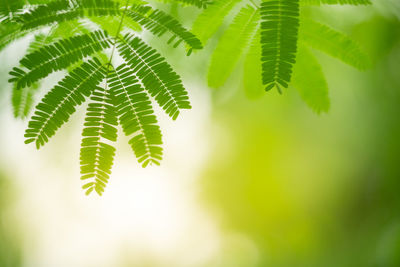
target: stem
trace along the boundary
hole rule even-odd
[[[110,66],[112,61],[113,56],[115,51],[117,39],[119,34],[122,27],[123,20],[125,16],[128,6],[130,0],[127,0],[125,4],[125,8],[121,17],[121,19],[116,33],[114,38],[114,42],[111,53],[110,58],[108,64],[108,66]]]

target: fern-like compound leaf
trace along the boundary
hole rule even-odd
[[[143,84],[145,88],[171,118],[176,119],[179,114],[181,109],[191,109],[187,92],[184,87],[179,76],[173,71],[171,67],[157,51],[146,44],[139,38],[131,34],[127,34],[124,38],[119,38],[117,47],[121,55],[132,69]]]
[[[30,120],[25,135],[25,143],[35,143],[38,149],[46,143],[86,99],[90,98],[82,134],[81,158],[81,178],[86,182],[83,187],[88,195],[94,191],[101,195],[108,181],[116,150],[112,144],[117,138],[116,125],[120,123],[139,162],[144,167],[150,164],[159,164],[162,157],[162,136],[150,99],[151,95],[170,117],[176,119],[182,109],[191,108],[186,91],[180,78],[162,56],[139,38],[129,34],[123,37],[122,31],[141,31],[142,27],[157,36],[168,36],[175,47],[184,42],[189,51],[202,48],[201,42],[175,19],[163,12],[152,8],[140,0],[132,0],[133,4],[124,0],[0,0],[0,50],[12,41],[34,32],[35,38],[17,67],[10,72],[11,77],[9,81],[14,83],[13,102],[15,116],[24,117],[28,115],[39,80],[56,71],[65,70],[69,73],[42,98]],[[181,3],[205,7],[210,0],[176,0]],[[117,52],[127,62],[114,70],[113,64],[113,55]],[[107,30],[114,37],[108,37]],[[99,87],[103,81],[106,87]],[[103,29],[95,31],[99,27]]]
[[[194,35],[190,32],[185,29],[178,21],[169,15],[157,9],[154,9],[149,6],[137,5],[133,5],[129,10],[128,14],[130,17],[152,33],[157,36],[161,36],[167,33],[172,34],[168,42],[175,42],[174,47],[178,46],[182,42],[186,43],[189,48],[189,53],[194,49],[201,49],[202,45],[199,39]]]
[[[259,19],[259,15],[258,10],[248,5],[248,6],[242,8],[236,16],[233,21],[220,39],[211,59],[211,62],[208,74],[208,85],[212,87],[219,87],[223,85],[233,70],[243,51],[249,43],[252,36],[257,26]]]
[[[260,33],[259,29],[254,35],[249,49],[244,60],[243,83],[244,90],[246,95],[249,99],[255,99],[261,97],[264,93],[264,87],[262,83],[262,79],[261,72],[262,74],[261,63],[261,54]]]
[[[22,29],[33,29],[51,24],[56,22],[60,23],[61,22],[89,16],[96,16],[119,15],[121,10],[118,3],[108,0],[77,0],[73,1],[63,0],[57,0],[47,4],[41,5],[34,9],[17,17],[17,21],[22,25]]]
[[[33,84],[32,86],[19,89],[15,86],[13,87],[12,96],[12,102],[14,117],[19,118],[26,118],[29,114],[33,105],[34,97],[35,94],[38,89],[39,85],[37,84]]]
[[[78,20],[73,20],[69,21],[65,21],[60,23],[58,23],[52,27],[52,32],[51,30],[50,36],[57,40],[59,39],[63,39],[68,38],[75,35],[84,34],[89,34],[91,31],[91,29],[85,25],[85,24]]]
[[[302,26],[300,32],[300,37],[305,43],[313,48],[323,51],[331,56],[339,59],[345,63],[350,65],[358,69],[363,70],[369,67],[370,63],[369,57],[362,51],[357,43],[344,34],[333,29],[328,26],[322,24],[305,18],[302,22]]]
[[[115,35],[118,30],[120,22],[120,18],[111,16],[107,16],[103,17],[92,17],[89,19],[98,25],[105,31],[112,35]],[[129,17],[125,16],[124,18],[123,25],[123,29],[127,29],[132,30],[136,32],[141,32],[142,30],[141,26],[136,22]]]
[[[57,23],[87,17],[120,16],[123,12],[118,3],[110,0],[77,0],[73,1],[61,0],[57,0],[48,4],[38,6],[38,7],[17,17],[17,21],[22,25],[21,30],[33,29],[51,24],[57,22]],[[176,41],[174,47],[178,46],[183,40],[190,48],[188,54],[194,49],[201,49],[202,45],[199,39],[190,32],[185,29],[177,20],[162,11],[140,4],[134,4],[129,9],[127,13],[128,17],[127,21],[127,25],[135,26],[136,22],[146,28],[157,36],[161,36],[167,33],[172,34],[168,42]]]
[[[21,14],[16,14],[16,16],[13,20],[1,21],[0,28],[0,51],[8,44],[16,40],[25,36],[29,33],[36,29],[24,26],[24,16],[31,16],[29,12],[27,13],[21,12]],[[55,35],[61,37],[60,33],[64,33],[64,37],[69,37],[77,32],[82,32],[82,27],[78,21],[76,21],[74,16],[71,17],[70,20],[63,20],[56,14],[52,17],[59,23],[55,29],[51,29],[51,34],[48,36]],[[53,9],[53,5],[58,6],[54,3],[63,3],[66,1],[56,1],[50,3],[46,5],[40,5],[34,8],[40,10],[44,8],[48,9],[57,13],[57,8]],[[70,27],[69,31],[66,30],[68,24],[75,27]],[[46,22],[44,25],[36,25],[36,27],[43,26],[47,26]],[[32,11],[33,12],[32,16],[36,19],[36,14]],[[34,2],[41,2],[39,1],[29,1],[29,3]],[[67,7],[66,5],[62,5],[63,8]]]
[[[104,32],[96,31],[89,34],[75,36],[67,39],[63,39],[52,44],[45,46],[34,52],[25,56],[19,63],[27,70],[15,67],[10,73],[13,77],[8,81],[16,83],[18,88],[29,86],[40,79],[45,77],[54,71],[62,70],[75,63],[87,56],[104,49],[110,47],[111,38]]]
[[[43,4],[47,1],[45,0],[0,0],[0,22],[4,22],[5,21],[10,20],[22,13],[26,12],[26,9],[31,7],[32,5]]]
[[[332,5],[340,4],[341,5],[370,5],[372,1],[368,0],[301,0],[301,4],[306,5],[319,5],[323,4]]]
[[[42,47],[48,44],[53,40],[53,36],[50,34],[46,35],[46,34],[39,33],[34,36],[34,38],[29,45],[29,46],[27,49],[27,53],[32,53],[39,50]]]
[[[35,142],[38,149],[48,141],[50,137],[54,135],[58,128],[62,127],[62,124],[68,121],[70,116],[75,112],[75,107],[81,104],[85,101],[85,97],[88,97],[105,76],[106,71],[103,65],[95,58],[83,64],[70,73],[45,95],[41,101],[36,107],[35,112],[30,121],[27,129],[25,135],[26,138],[25,143]]]
[[[292,67],[295,62],[297,46],[299,19],[299,0],[264,0],[261,5],[261,26],[262,62],[262,71],[263,83],[267,91],[275,87],[280,91],[280,86],[287,87],[290,81],[292,72]]]
[[[16,21],[22,25],[22,29],[32,29],[36,27],[45,25],[51,22],[53,18],[57,16],[58,13],[62,11],[65,12],[70,6],[69,1],[65,0],[55,0],[45,4],[39,5],[23,13],[16,17]],[[62,20],[60,16],[60,22]]]
[[[116,111],[108,88],[100,87],[96,87],[90,98],[90,102],[87,109],[83,132],[82,133],[82,139],[80,155],[81,173],[81,179],[86,181],[82,188],[86,190],[87,196],[94,190],[101,196],[108,181],[112,166],[115,153],[115,148],[108,142],[115,142],[117,138],[117,131],[116,127],[118,123]]]
[[[161,132],[149,98],[146,91],[142,88],[132,69],[127,64],[123,64],[110,73],[109,78],[109,84],[112,94],[115,99],[114,102],[117,103],[117,112],[119,120],[124,132],[128,136],[133,136],[129,142],[139,162],[144,168],[149,164],[158,164],[162,157],[162,139]]]
[[[303,45],[300,45],[297,57],[297,61],[294,69],[292,81],[293,86],[297,89],[300,95],[303,100],[314,112],[319,113],[328,111],[330,106],[330,100],[328,94],[328,86],[323,73],[320,65],[314,55],[310,52],[308,48]]]
[[[18,88],[16,84],[14,84],[12,94],[12,103],[14,116],[17,118],[26,118],[29,114],[33,105],[34,96],[40,86],[40,83],[35,83],[30,86],[22,88]],[[41,34],[37,34],[31,42],[27,50],[30,54],[31,53],[39,49],[44,45],[49,43],[53,37],[50,35]]]
[[[16,40],[25,36],[30,32],[28,31],[21,30],[21,26],[18,24],[14,22],[10,22],[6,23],[4,22],[0,22],[0,51],[4,48],[10,43],[11,43]]]
[[[199,15],[194,22],[192,28],[192,32],[199,38],[204,46],[207,42],[218,29],[223,22],[225,17],[227,16],[234,6],[240,2],[240,0],[214,0],[210,6],[208,7],[201,13]]]

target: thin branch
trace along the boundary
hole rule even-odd
[[[124,11],[121,17],[121,19],[116,33],[114,38],[114,42],[111,53],[110,58],[108,64],[109,65],[111,65],[112,60],[115,50],[118,36],[121,30],[123,22],[126,12],[128,8],[128,5],[130,0],[127,0],[126,2]]]

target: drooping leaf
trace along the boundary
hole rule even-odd
[[[263,83],[262,85],[262,80],[261,55],[260,31],[259,29],[254,35],[251,44],[244,61],[243,84],[246,96],[251,99],[255,99],[261,97],[265,93]]]
[[[115,99],[114,102],[117,103],[117,112],[120,123],[126,136],[133,136],[129,142],[139,162],[144,167],[151,163],[158,165],[162,157],[162,146],[161,132],[149,98],[146,92],[141,86],[134,73],[128,65],[123,64],[110,73],[109,78],[109,84],[112,94]]]
[[[181,109],[190,109],[191,107],[188,99],[188,95],[182,84],[180,77],[173,71],[171,67],[160,54],[142,41],[141,39],[130,34],[128,34],[123,38],[119,39],[117,47],[121,55],[132,69],[143,84],[145,88],[171,118],[176,119],[179,114]]]
[[[108,88],[100,87],[96,87],[90,98],[90,102],[87,109],[83,132],[82,133],[82,139],[80,155],[81,175],[81,179],[86,181],[82,188],[86,190],[86,194],[90,194],[94,189],[101,196],[108,181],[115,153],[115,148],[106,142],[115,142],[117,139],[117,131],[116,127],[118,123],[116,111]]]
[[[314,112],[319,113],[328,111],[330,106],[330,101],[328,93],[328,86],[323,73],[320,65],[314,55],[304,45],[300,45],[299,50],[297,56],[297,61],[295,65],[293,75],[292,82],[293,86],[297,89],[301,97],[304,101]]]
[[[101,16],[116,15],[120,14],[120,9],[119,4],[110,0],[78,0],[74,1],[62,0],[57,0],[47,4],[41,5],[34,9],[17,17],[17,21],[22,25],[22,29],[33,29],[51,24],[56,22],[59,23],[65,21],[73,20],[87,16]]]
[[[242,8],[219,41],[217,46],[212,55],[211,62],[208,73],[208,85],[212,87],[219,87],[224,84],[236,65],[244,50],[249,43],[252,36],[257,26],[259,19],[259,15],[258,10],[249,5]]]
[[[31,110],[33,105],[34,97],[35,92],[38,90],[38,84],[33,84],[32,86],[19,89],[18,90],[16,86],[13,87],[12,96],[12,102],[14,117],[19,118],[26,118]]]
[[[85,101],[85,97],[88,97],[104,77],[106,72],[104,66],[95,57],[95,59],[83,64],[79,67],[70,73],[45,95],[41,101],[36,107],[35,112],[30,121],[27,129],[25,135],[26,138],[25,143],[35,142],[38,149],[45,144],[55,133],[64,123],[68,121],[70,116],[75,112],[75,107],[81,104]]]
[[[109,47],[111,38],[104,32],[98,31],[88,34],[75,36],[67,39],[63,39],[49,45],[45,46],[38,50],[32,53],[27,55],[19,62],[26,70],[15,67],[10,73],[13,77],[8,81],[16,83],[18,88],[29,86],[40,79],[45,77],[55,71],[61,70],[67,67],[89,55]]]
[[[192,32],[199,38],[204,46],[207,42],[218,29],[222,24],[224,19],[236,4],[240,3],[240,0],[214,0],[211,5],[204,10],[196,19],[193,24],[192,28]]]
[[[262,71],[263,83],[267,91],[275,87],[280,91],[280,86],[287,88],[291,78],[292,67],[295,62],[297,46],[299,19],[299,0],[264,0],[261,5],[261,27]]]
[[[116,17],[108,16],[104,16],[106,17],[92,17],[89,19],[98,25],[105,31],[114,36],[118,30],[120,22],[120,18]],[[139,32],[142,30],[139,24],[133,20],[129,17],[125,16],[127,17],[124,17],[123,26],[124,26],[129,29],[134,31]]]
[[[22,88],[18,88],[15,83],[13,87],[12,98],[12,103],[14,116],[17,118],[26,118],[29,114],[32,108],[35,94],[40,86],[40,83],[35,83],[30,86]],[[42,47],[42,46],[47,44],[51,41],[52,37],[51,35],[37,34],[31,42],[27,50],[30,53],[36,51]]]
[[[350,65],[358,69],[363,70],[369,67],[370,63],[369,57],[362,51],[357,43],[344,34],[320,23],[307,19],[303,19],[300,33],[300,37],[305,43],[313,48],[323,51],[331,56],[339,59],[345,63]]]
[[[0,51],[6,47],[9,44],[16,40],[25,36],[30,32],[28,31],[21,30],[21,26],[18,24],[14,22],[10,22],[6,23],[2,22],[0,24]]]
[[[129,10],[128,14],[130,17],[152,33],[157,36],[161,36],[168,32],[171,36],[168,42],[172,42],[175,41],[174,47],[178,46],[182,41],[186,43],[186,45],[190,47],[190,51],[194,49],[201,49],[202,45],[199,39],[195,35],[188,31],[175,19],[169,15],[160,10],[151,8],[150,6],[138,5],[133,5]]]

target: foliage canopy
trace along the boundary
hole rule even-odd
[[[144,167],[150,164],[159,164],[163,154],[162,145],[162,136],[152,104],[151,98],[175,121],[182,110],[191,108],[187,92],[179,76],[162,55],[144,41],[138,34],[143,28],[157,37],[169,36],[168,43],[175,47],[183,43],[187,49],[187,55],[202,48],[219,29],[227,17],[238,6],[238,11],[219,40],[212,55],[208,75],[208,86],[217,87],[223,86],[244,54],[244,67],[243,80],[246,93],[249,97],[259,97],[262,91],[277,88],[280,93],[291,84],[297,88],[304,101],[316,112],[326,112],[329,108],[328,86],[321,66],[309,47],[319,50],[361,70],[368,67],[369,59],[356,43],[344,34],[321,23],[314,21],[302,14],[303,6],[329,4],[369,5],[369,0],[263,0],[259,3],[234,0],[188,0],[164,1],[196,6],[202,10],[194,23],[191,31],[186,30],[177,19],[141,0],[2,0],[0,6],[0,49],[29,34],[35,34],[26,54],[10,72],[9,82],[13,83],[12,103],[15,117],[27,117],[33,104],[33,97],[44,78],[57,71],[67,71],[66,76],[46,94],[36,106],[25,133],[26,143],[35,143],[38,149],[44,145],[84,102],[88,101],[82,136],[80,160],[82,179],[86,181],[83,187],[88,194],[94,191],[101,195],[108,181],[114,158],[118,124],[122,127],[124,134],[130,137],[129,143],[139,162]],[[123,60],[123,64],[117,64],[114,55],[118,53]]]

